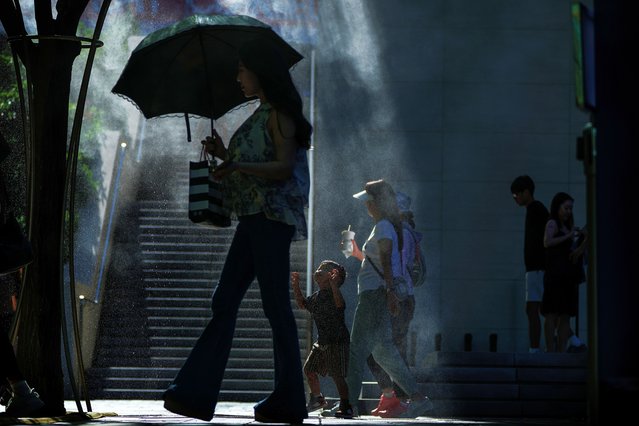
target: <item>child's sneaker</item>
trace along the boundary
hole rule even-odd
[[[335,417],[337,418],[352,419],[354,416],[353,410],[351,405],[349,404],[344,404],[340,403],[339,407],[335,412]]]
[[[395,408],[400,405],[401,401],[396,396],[394,391],[392,397],[387,397],[382,394],[379,402],[377,407],[371,411],[370,415],[376,416],[380,416],[380,412],[386,412]]]
[[[328,404],[323,395],[321,393],[319,396],[315,396],[311,394],[307,406],[307,411],[310,412],[322,409],[328,406]]]
[[[321,416],[325,417],[346,418],[350,418],[357,417],[357,413],[349,403],[346,407],[340,401],[340,405],[336,405],[329,409],[326,409],[321,412]]]

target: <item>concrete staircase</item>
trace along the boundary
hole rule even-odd
[[[453,416],[482,417],[533,417],[582,419],[586,417],[587,371],[587,354],[545,354],[476,352],[431,352],[419,367],[412,369],[424,393],[432,399],[435,407],[433,415],[439,417]],[[365,409],[369,410],[375,407],[379,398],[379,388],[375,382],[366,382],[362,394]]]
[[[95,360],[88,374],[91,399],[159,399],[177,373],[211,316],[210,303],[214,286],[219,277],[236,224],[227,229],[212,229],[193,224],[188,220],[186,200],[171,200],[165,193],[188,194],[188,176],[186,171],[175,178],[176,187],[151,192],[142,185],[135,200],[123,203],[115,232],[111,261],[108,273]],[[271,330],[262,310],[258,286],[254,281],[240,306],[235,336],[220,395],[220,400],[255,401],[270,394],[273,384],[273,368]],[[305,280],[305,244],[301,242],[292,245],[292,268],[301,272]],[[298,320],[301,352],[301,359],[305,358],[307,318],[304,312],[294,309]]]

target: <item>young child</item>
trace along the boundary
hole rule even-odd
[[[340,288],[346,278],[346,273],[342,265],[330,260],[324,260],[313,274],[313,279],[320,289],[307,298],[303,296],[299,284],[299,272],[294,272],[290,275],[295,298],[298,306],[309,311],[315,323],[318,333],[318,339],[313,345],[304,365],[304,370],[311,392],[307,408],[309,412],[328,406],[320,390],[319,374],[331,376],[335,384],[340,397],[340,403],[335,415],[342,418],[353,418],[353,411],[348,398],[348,389],[345,379],[347,372],[350,336],[344,319],[345,303]]]

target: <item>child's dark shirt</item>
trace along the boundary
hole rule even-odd
[[[330,289],[319,290],[314,293],[304,301],[304,307],[310,312],[318,331],[318,338],[317,340],[320,345],[334,343],[346,342],[350,339],[348,329],[345,324],[344,313],[346,308],[340,308],[336,307],[333,297],[332,290]]]

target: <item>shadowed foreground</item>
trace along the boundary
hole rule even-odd
[[[53,418],[42,418],[34,419],[28,418],[16,419],[4,417],[0,417],[0,425],[33,424],[93,424],[97,426],[106,425],[191,425],[208,423],[199,420],[180,417],[163,409],[162,401],[134,400],[97,400],[92,402],[93,413],[83,414],[72,412],[65,416]],[[383,419],[371,416],[365,416],[355,419],[340,419],[321,417],[318,412],[312,412],[305,421],[304,425],[459,425],[521,425],[540,426],[561,425],[565,426],[578,425],[584,425],[586,422],[561,419],[497,418],[448,418],[420,417],[416,419]],[[222,402],[218,404],[216,415],[209,424],[220,425],[262,425],[253,419],[253,403],[244,403]],[[65,405],[70,412],[75,407],[75,402],[67,401]]]

